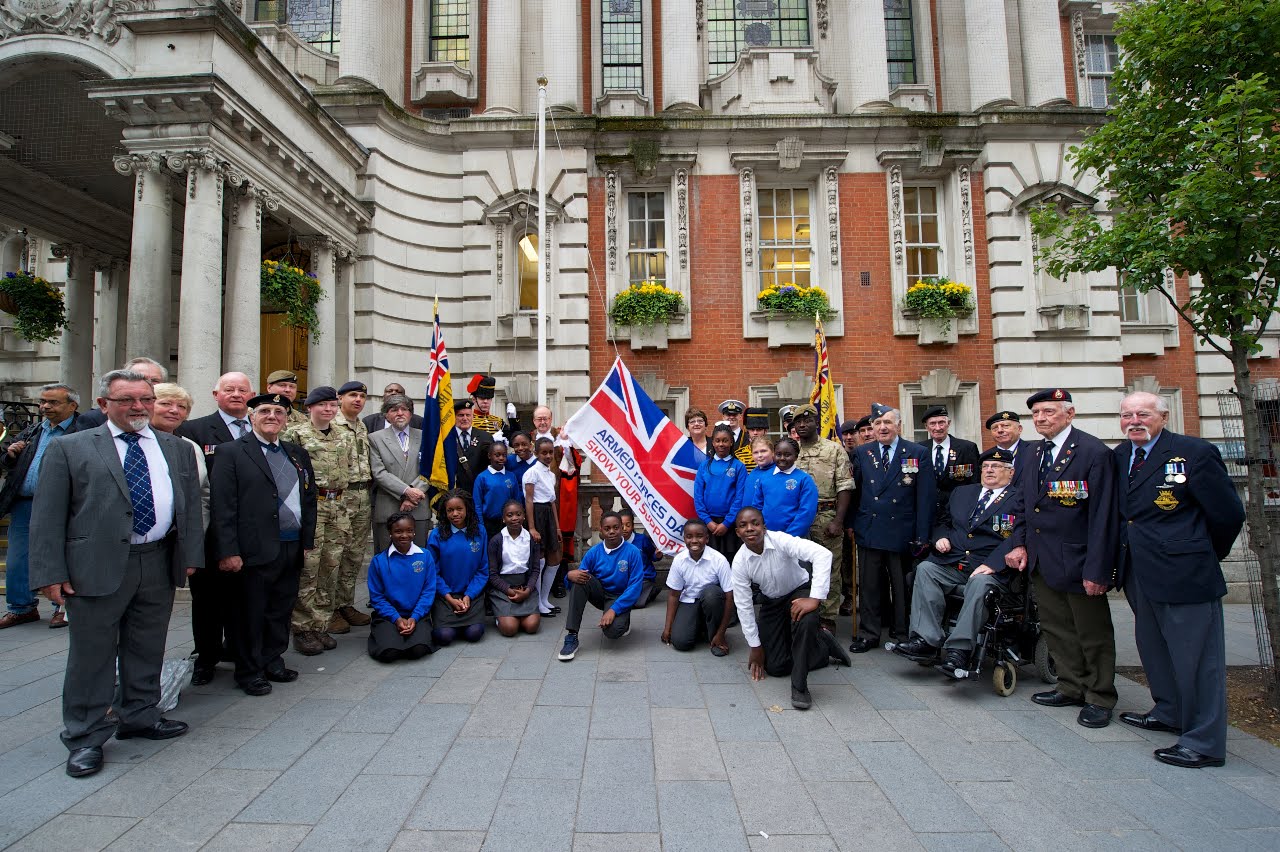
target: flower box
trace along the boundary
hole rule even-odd
[[[631,349],[636,350],[647,348],[664,349],[668,347],[669,333],[669,326],[666,322],[651,325],[629,327]]]
[[[955,345],[958,340],[958,334],[957,323],[948,318],[942,318],[920,317],[919,322],[918,341],[919,345]]]

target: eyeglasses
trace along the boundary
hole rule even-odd
[[[131,407],[136,404],[140,404],[144,406],[152,406],[156,401],[156,396],[148,396],[146,397],[119,397],[121,398],[105,397],[107,401],[126,406]]]

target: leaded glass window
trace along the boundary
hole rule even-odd
[[[642,92],[644,88],[643,57],[642,0],[602,0],[601,20],[602,24],[602,73],[604,90],[625,90]]]
[[[339,53],[340,46],[341,12],[341,0],[288,0],[285,4],[287,24],[299,38],[320,50],[335,54]]]
[[[665,191],[637,191],[628,194],[628,246],[629,282],[633,284],[653,279],[660,283],[666,283],[666,241]]]
[[[884,0],[884,13],[886,33],[889,82],[891,89],[901,84],[913,84],[917,82],[915,65],[914,38],[911,0]]]
[[[808,188],[761,188],[757,192],[759,216],[761,290],[773,285],[809,286],[811,267],[811,229],[809,192]]]
[[[454,62],[463,67],[467,67],[469,62],[469,0],[430,0],[430,61]]]
[[[1103,110],[1112,104],[1112,79],[1118,60],[1118,51],[1114,35],[1091,34],[1086,37],[1086,76],[1088,91],[1088,106]]]
[[[749,47],[802,47],[810,45],[808,0],[706,0],[706,36],[710,71],[713,76],[727,72],[736,61],[741,51]]]

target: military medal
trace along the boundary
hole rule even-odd
[[[1171,483],[1184,484],[1187,480],[1185,465],[1185,459],[1180,458],[1169,461],[1165,466],[1165,483]]]
[[[900,479],[904,485],[910,485],[914,482],[913,475],[919,473],[919,460],[912,458],[904,458],[901,463],[901,471],[903,475]]]

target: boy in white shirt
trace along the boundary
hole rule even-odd
[[[674,591],[668,597],[665,627],[660,640],[679,651],[691,651],[700,635],[710,638],[711,652],[720,658],[730,651],[725,635],[734,610],[731,568],[727,559],[717,551],[706,548],[710,535],[705,523],[695,518],[686,523],[683,530],[686,549],[675,557],[667,578],[667,587]]]

